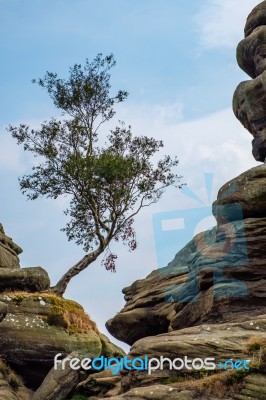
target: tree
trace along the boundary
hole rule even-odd
[[[70,240],[75,240],[78,245],[83,245],[85,256],[68,270],[52,289],[57,295],[63,295],[70,280],[91,264],[105,251],[104,264],[107,270],[115,271],[115,260],[117,256],[111,252],[109,245],[112,240],[121,241],[129,246],[130,251],[137,247],[135,231],[133,225],[135,215],[142,209],[158,201],[167,187],[171,185],[180,186],[180,177],[171,171],[179,161],[166,156],[154,166],[151,161],[152,156],[163,146],[163,142],[144,136],[134,137],[129,127],[120,121],[117,127],[110,131],[103,145],[97,143],[100,138],[103,144],[103,137],[99,130],[103,123],[113,118],[115,114],[114,105],[127,99],[128,93],[120,90],[114,97],[110,96],[110,69],[116,64],[112,54],[104,57],[100,54],[90,63],[87,59],[84,67],[76,64],[70,70],[68,80],[59,79],[56,73],[47,72],[44,78],[33,82],[46,89],[56,107],[63,112],[64,119],[52,118],[49,122],[45,121],[37,131],[24,124],[17,127],[9,126],[8,130],[19,144],[23,145],[25,151],[31,152],[43,161],[32,169],[32,173],[19,179],[22,192],[27,194],[27,199],[34,200],[42,196],[55,199],[62,195],[69,195],[69,208],[63,212],[71,218],[63,230]]]

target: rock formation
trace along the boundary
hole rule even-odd
[[[266,166],[262,164],[243,173],[226,184],[221,188],[213,205],[213,213],[218,225],[210,230],[196,235],[175,257],[166,267],[152,272],[148,277],[137,281],[123,290],[126,303],[123,309],[107,323],[108,330],[117,338],[131,345],[129,357],[166,357],[172,360],[177,357],[204,358],[213,356],[223,362],[228,359],[252,359],[251,370],[239,372],[221,370],[217,365],[215,373],[183,370],[173,371],[166,366],[163,370],[156,370],[149,376],[146,371],[121,371],[120,388],[115,396],[109,391],[106,396],[113,400],[142,399],[219,399],[257,400],[266,398],[266,271],[265,267],[266,251]],[[252,79],[241,83],[236,89],[233,100],[233,109],[236,116],[253,136],[253,154],[256,160],[264,162],[266,158],[266,0],[254,9],[248,17],[245,29],[245,38],[237,47],[237,59],[240,67],[250,75]]]
[[[165,268],[153,271],[147,278],[136,282],[123,290],[127,302],[123,310],[107,323],[108,330],[117,338],[131,344],[143,337],[183,328],[207,322],[216,323],[236,321],[243,321],[249,316],[266,314],[266,288],[264,284],[266,277],[265,263],[266,253],[266,211],[265,207],[266,193],[266,165],[261,165],[246,172],[224,185],[220,190],[212,209],[217,219],[217,226],[210,231],[200,233],[177,254],[172,262]],[[137,323],[138,329],[133,329]]]
[[[255,8],[248,17],[245,28],[245,38],[239,44],[237,48],[237,60],[240,67],[253,79],[240,83],[235,92],[233,102],[233,107],[235,115],[254,137],[253,142],[253,155],[256,160],[264,162],[266,157],[266,129],[265,125],[266,119],[266,20],[266,2],[264,1]]]
[[[58,297],[49,291],[50,281],[47,273],[42,267],[20,268],[18,255],[23,251],[5,233],[1,224],[0,227],[0,351],[0,399],[28,400],[29,391],[23,388],[23,382],[29,389],[37,389],[53,365],[54,356],[59,353],[65,356],[74,350],[79,354],[94,357],[102,355],[109,356],[120,356],[124,354],[122,350],[110,342],[108,338],[99,332],[96,325],[84,311],[82,307],[76,302]],[[18,377],[16,391],[5,378],[5,384],[1,385],[1,372],[4,380],[6,374],[4,369],[8,370],[11,368],[22,377],[22,382]],[[2,368],[2,362],[7,367]],[[65,384],[64,390],[68,390]],[[5,394],[9,391],[9,395]]]

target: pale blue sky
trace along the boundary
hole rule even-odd
[[[50,111],[48,98],[35,86],[31,84],[31,79],[43,76],[47,69],[65,75],[70,65],[84,62],[86,57],[91,59],[99,52],[106,54],[113,51],[118,65],[113,72],[113,85],[117,88],[126,88],[130,94],[129,103],[168,103],[180,101],[185,103],[184,118],[192,118],[228,106],[231,100],[232,89],[238,81],[239,71],[236,66],[234,58],[234,48],[221,48],[203,49],[200,44],[201,28],[197,16],[209,1],[159,0],[52,0],[0,0],[1,22],[0,29],[2,62],[0,67],[1,109],[1,123],[5,124],[18,119],[41,118]],[[220,96],[214,96],[213,88]]]
[[[84,253],[73,244],[69,244],[60,229],[65,221],[62,212],[64,205],[62,201],[57,202],[42,200],[28,203],[20,193],[17,178],[30,169],[31,161],[8,136],[4,128],[9,124],[30,123],[36,126],[45,119],[58,114],[45,91],[31,83],[31,79],[42,77],[47,70],[65,77],[69,67],[76,63],[83,63],[86,57],[92,60],[100,51],[104,54],[114,53],[117,64],[112,73],[113,90],[123,89],[129,91],[129,99],[119,109],[118,116],[133,126],[133,133],[151,135],[164,140],[166,151],[180,158],[180,172],[193,190],[204,196],[204,172],[215,172],[213,199],[218,188],[228,179],[256,164],[251,155],[250,136],[234,118],[230,109],[233,91],[239,82],[247,78],[237,66],[235,58],[235,47],[242,38],[245,18],[258,0],[240,0],[33,0],[0,0],[0,43],[1,54],[0,75],[0,185],[0,221],[4,224],[6,231],[25,250],[20,259],[23,266],[41,265],[47,269],[54,283],[67,268],[76,262]],[[169,191],[161,202],[138,217],[136,223],[140,246],[136,254],[129,254],[123,247],[116,249],[119,257],[117,274],[111,274],[97,264],[73,280],[66,294],[79,301],[92,316],[103,330],[105,321],[116,313],[124,303],[121,289],[135,280],[143,277],[156,267],[156,256],[152,228],[152,216],[154,212],[174,210],[198,206],[179,192]]]

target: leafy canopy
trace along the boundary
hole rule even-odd
[[[104,57],[100,54],[90,63],[87,59],[83,68],[79,63],[70,68],[68,80],[61,79],[54,73],[47,72],[44,78],[34,82],[47,90],[56,107],[63,112],[63,117],[44,122],[39,129],[32,129],[23,123],[18,127],[9,126],[9,130],[18,143],[24,146],[24,150],[31,152],[40,159],[40,163],[32,168],[32,173],[21,178],[20,183],[22,191],[29,199],[34,200],[42,196],[55,199],[62,195],[69,195],[69,206],[64,213],[70,217],[64,230],[69,240],[75,240],[78,245],[82,245],[86,253],[97,250],[99,254],[106,249],[105,268],[115,270],[114,259],[117,257],[110,252],[109,245],[112,239],[128,244],[130,249],[134,250],[137,244],[133,224],[133,218],[141,209],[158,201],[167,187],[171,185],[180,186],[179,182],[181,177],[172,172],[172,168],[178,165],[178,160],[166,156],[154,165],[151,158],[164,146],[162,142],[146,136],[134,137],[130,128],[122,122],[106,136],[104,146],[97,143],[101,135],[98,127],[115,116],[114,106],[126,99],[128,92],[119,90],[115,96],[110,96],[110,69],[116,64],[112,54]]]

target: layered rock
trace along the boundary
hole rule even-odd
[[[20,268],[18,254],[22,253],[22,249],[17,245],[16,245],[10,237],[6,236],[3,227],[1,223],[0,226],[0,268],[16,269]]]
[[[129,287],[124,289],[126,305],[116,316],[107,322],[107,328],[117,338],[131,344],[143,337],[201,324],[207,322],[216,323],[230,321],[243,321],[246,317],[266,313],[266,271],[265,267],[266,249],[266,213],[264,205],[266,201],[266,165],[261,165],[246,172],[224,185],[218,193],[218,197],[213,206],[214,214],[217,220],[217,226],[211,230],[199,234],[175,256],[174,260],[166,267],[152,272],[147,278],[135,282]],[[133,328],[138,325],[138,329]]]
[[[253,136],[253,155],[256,160],[264,162],[266,157],[266,130],[265,126],[266,118],[266,0],[255,7],[248,17],[245,28],[245,38],[239,44],[237,48],[237,60],[240,67],[249,75],[254,79],[242,82],[236,89],[233,100],[233,108],[236,116],[244,126]]]
[[[18,255],[22,250],[10,238],[6,236],[1,224],[0,229],[0,259],[2,263],[0,267],[0,323],[0,353],[3,360],[16,372],[22,376],[25,383],[29,388],[36,389],[53,366],[54,356],[61,352],[63,357],[75,350],[81,355],[90,357],[107,356],[121,356],[125,353],[119,348],[111,343],[108,338],[99,332],[96,325],[85,312],[81,306],[76,302],[58,297],[50,291],[50,281],[47,273],[42,267],[20,268]]]
[[[25,268],[21,269],[18,255],[23,251],[18,245],[14,243],[12,239],[5,234],[2,224],[0,224],[0,292],[6,290],[25,290],[31,292],[46,290],[50,287],[50,282],[48,274],[43,268],[39,267]]]
[[[176,371],[171,370],[165,366],[163,370],[157,370],[148,375],[146,371],[122,371],[120,379],[121,390],[113,397],[105,396],[113,400],[140,399],[144,400],[153,399],[160,395],[167,400],[176,399],[200,399],[257,400],[265,398],[266,371],[266,273],[265,265],[266,253],[266,165],[261,165],[249,170],[225,184],[218,193],[217,199],[213,204],[213,213],[217,221],[217,226],[210,230],[199,234],[180,251],[167,267],[154,271],[146,278],[135,282],[129,287],[124,289],[126,305],[116,316],[107,322],[107,327],[114,336],[132,345],[129,357],[162,357],[172,359],[179,358],[202,359],[213,356],[217,362],[216,373],[207,374],[183,369]],[[245,372],[224,371],[218,364],[229,359],[252,360],[251,369]]]
[[[0,358],[0,400],[32,400],[32,392],[25,387],[20,377],[15,374]]]

